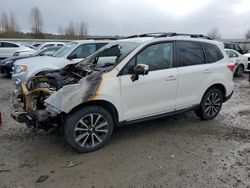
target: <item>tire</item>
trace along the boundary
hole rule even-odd
[[[243,75],[244,71],[244,66],[243,65],[239,65],[236,69],[235,72],[235,76],[240,77]]]
[[[7,73],[7,77],[10,78],[12,77],[11,73],[9,71],[5,72]]]
[[[114,126],[113,120],[109,112],[105,109],[99,106],[93,106],[88,106],[78,110],[68,116],[65,122],[64,127],[64,135],[65,139],[70,146],[75,150],[80,153],[85,153],[94,151],[102,147],[109,141],[111,137],[113,132]]]
[[[203,97],[201,103],[200,102],[200,107],[196,110],[195,111],[196,115],[202,119],[203,120],[210,120],[215,118],[219,113],[221,109],[223,102],[223,98],[222,93],[219,89],[215,88],[211,88],[213,89],[208,90]]]

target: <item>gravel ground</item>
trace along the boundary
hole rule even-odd
[[[250,84],[247,80],[247,74],[243,77],[235,79],[235,92],[233,96],[223,107],[218,117],[211,121],[201,121],[191,112],[147,122],[123,127],[116,130],[110,143],[102,149],[88,154],[79,154],[73,151],[64,141],[62,137],[50,134],[43,131],[33,132],[24,125],[17,123],[10,118],[9,100],[11,91],[11,80],[0,75],[0,110],[4,114],[3,124],[0,130],[0,188],[11,187],[25,188],[36,187],[114,187],[218,187],[250,187]]]

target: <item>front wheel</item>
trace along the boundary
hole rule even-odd
[[[211,88],[213,89],[208,90],[205,94],[201,102],[200,106],[195,112],[197,116],[204,120],[210,120],[216,117],[220,111],[223,103],[223,98],[222,94],[220,90],[216,88]]]
[[[93,151],[98,149],[104,146],[108,142],[111,137],[113,130],[114,124],[111,116],[109,112],[105,109],[99,106],[89,106],[78,110],[71,114],[66,120],[64,127],[64,132],[65,138],[68,143],[72,148],[81,153],[85,153]]]

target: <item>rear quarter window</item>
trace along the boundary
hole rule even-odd
[[[218,61],[224,58],[224,57],[221,51],[216,45],[208,43],[203,43],[203,45],[205,49],[207,55],[208,61],[209,63],[213,63]]]

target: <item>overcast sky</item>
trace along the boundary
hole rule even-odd
[[[207,34],[212,28],[217,27],[223,38],[243,38],[245,33],[250,27],[250,0],[0,0],[0,13],[11,11],[15,14],[22,31],[26,32],[30,30],[30,24],[28,18],[31,8],[36,6],[41,10],[44,22],[44,30],[47,32],[57,33],[59,25],[64,26],[68,25],[70,21],[79,21],[83,20],[88,26],[89,34],[108,35],[128,35],[141,33],[162,31],[173,32],[198,33]]]

